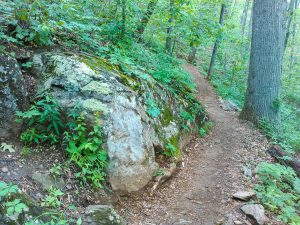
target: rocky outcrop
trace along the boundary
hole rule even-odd
[[[5,138],[14,135],[17,131],[17,126],[14,122],[14,115],[17,110],[23,110],[25,106],[26,102],[26,96],[27,94],[25,86],[25,81],[22,75],[22,73],[17,61],[12,57],[4,53],[0,53],[0,109],[1,107],[0,114],[0,138]]]
[[[190,103],[182,98],[176,97],[149,76],[147,79],[140,79],[135,76],[127,76],[103,59],[79,55],[67,55],[60,53],[43,53],[34,55],[32,72],[38,81],[38,94],[47,92],[57,99],[64,111],[77,106],[87,113],[89,120],[93,122],[94,113],[99,112],[104,132],[107,138],[106,147],[110,158],[109,169],[110,182],[113,190],[132,192],[141,189],[152,179],[153,173],[158,166],[155,161],[155,149],[162,150],[170,143],[179,149],[184,136],[180,130],[181,124],[179,116]],[[199,111],[197,117],[199,122],[204,119],[204,111]],[[192,128],[196,125],[189,123],[188,127]]]

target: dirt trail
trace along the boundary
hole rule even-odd
[[[178,224],[212,225],[224,217],[227,213],[231,213],[243,220],[242,216],[238,209],[243,203],[231,199],[232,194],[238,190],[244,190],[251,189],[251,182],[247,179],[243,173],[243,167],[247,164],[256,164],[262,158],[267,157],[264,152],[267,146],[267,141],[265,137],[237,118],[238,114],[234,112],[226,112],[220,108],[220,103],[213,89],[204,77],[200,75],[196,67],[186,64],[185,69],[195,76],[195,80],[198,87],[198,97],[209,113],[210,119],[214,121],[214,127],[210,135],[204,138],[195,137],[186,150],[186,156],[179,171],[171,180],[167,182],[152,196],[147,193],[122,199],[118,206],[123,215],[125,215],[130,224],[149,224],[180,225]]]

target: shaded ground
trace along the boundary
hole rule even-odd
[[[211,225],[221,223],[222,218],[229,213],[234,214],[240,221],[247,222],[244,216],[240,213],[239,208],[243,203],[231,199],[232,194],[239,190],[247,190],[251,189],[251,179],[255,181],[255,177],[250,178],[245,176],[245,168],[253,169],[260,161],[270,160],[265,153],[268,143],[264,136],[244,122],[238,119],[238,113],[232,112],[227,112],[221,109],[219,100],[213,89],[204,77],[200,75],[197,68],[186,64],[185,69],[195,76],[195,80],[198,87],[198,98],[206,107],[210,115],[210,119],[214,121],[214,127],[210,135],[204,138],[195,137],[186,149],[184,158],[178,173],[170,180],[164,184],[152,196],[146,190],[144,193],[121,198],[118,203],[117,207],[123,216],[127,218],[130,225],[144,224],[142,225],[151,224],[163,225],[180,224]],[[277,224],[275,221],[271,224]]]

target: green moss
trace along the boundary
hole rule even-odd
[[[93,71],[106,71],[115,72],[119,73],[119,71],[117,67],[111,64],[106,60],[102,58],[94,56],[93,57],[89,56],[82,56],[80,59],[80,61],[84,63],[90,67]]]
[[[173,115],[169,106],[167,106],[164,110],[162,115],[161,124],[164,126],[168,126],[173,119]]]
[[[117,66],[113,65],[110,63],[105,59],[98,57],[94,57],[83,55],[80,59],[80,61],[84,63],[88,66],[94,71],[96,72],[101,71],[113,72],[114,73],[119,77],[119,81],[126,86],[130,88],[134,91],[138,91],[139,90],[141,86],[140,82],[135,79],[134,78],[123,73]]]

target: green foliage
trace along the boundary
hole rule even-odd
[[[105,172],[108,162],[108,156],[106,151],[101,146],[103,142],[103,136],[101,132],[100,120],[98,114],[95,115],[95,122],[93,127],[88,127],[85,122],[86,118],[83,114],[79,115],[76,107],[70,111],[70,112],[67,116],[69,122],[63,125],[61,111],[57,101],[47,96],[36,102],[27,112],[17,112],[18,121],[25,123],[28,128],[19,136],[25,145],[22,154],[25,155],[30,152],[29,146],[33,144],[57,144],[58,142],[63,143],[70,157],[70,162],[75,163],[80,170],[76,175],[83,183],[91,182],[95,188],[102,188],[102,183],[105,179],[106,174]],[[59,176],[61,172],[61,168],[60,165],[56,165],[49,171],[55,176]]]
[[[6,213],[8,217],[14,220],[17,220],[18,216],[23,212],[28,211],[28,207],[23,203],[22,203],[20,199],[15,199],[12,201],[7,202],[4,204],[6,208]]]
[[[58,189],[52,187],[48,190],[49,194],[43,199],[41,205],[47,207],[51,208],[55,208],[60,207],[61,203],[60,199],[59,199],[64,193]]]
[[[207,121],[209,122],[205,122],[202,126],[202,127],[198,129],[198,134],[199,132],[200,137],[203,137],[207,135],[212,128],[213,126],[213,122],[211,121]]]
[[[0,201],[4,201],[2,200],[12,194],[17,193],[19,190],[19,188],[15,185],[11,183],[8,183],[8,184],[2,181],[0,181]]]
[[[108,163],[108,155],[106,150],[101,147],[103,140],[99,118],[99,114],[96,114],[96,119],[93,126],[92,130],[90,132],[85,122],[85,116],[82,114],[76,118],[75,125],[71,130],[71,136],[67,131],[65,134],[65,138],[67,145],[66,151],[70,154],[70,161],[76,164],[80,170],[80,172],[76,173],[76,177],[80,178],[85,183],[90,180],[95,188],[102,188],[102,184],[100,183],[104,181],[106,175],[105,171]]]
[[[61,175],[62,173],[62,166],[59,164],[54,164],[50,170],[49,169],[50,174],[54,177],[57,177]]]
[[[24,123],[30,127],[25,131],[21,134],[21,140],[27,145],[33,143],[37,144],[44,143],[48,143],[52,145],[58,143],[61,134],[64,127],[60,115],[60,109],[57,101],[46,95],[32,105],[28,111],[22,112],[18,111],[16,114],[18,117],[17,122]]]
[[[155,118],[159,116],[160,114],[160,110],[157,105],[151,98],[147,98],[146,100],[146,104],[147,108],[146,110],[147,114],[153,118]]]
[[[293,224],[299,224],[300,220],[299,214],[300,210],[300,196],[299,189],[300,179],[296,175],[292,168],[286,167],[279,164],[272,164],[263,162],[258,166],[257,171],[259,182],[255,188],[257,196],[262,203],[270,210],[279,214],[278,218],[286,223]]]
[[[163,176],[165,173],[164,169],[160,168],[158,168],[158,169],[154,171],[153,175],[154,177]]]
[[[179,150],[177,147],[170,143],[169,143],[165,146],[165,150],[163,152],[164,155],[170,157],[174,158],[178,156]]]

